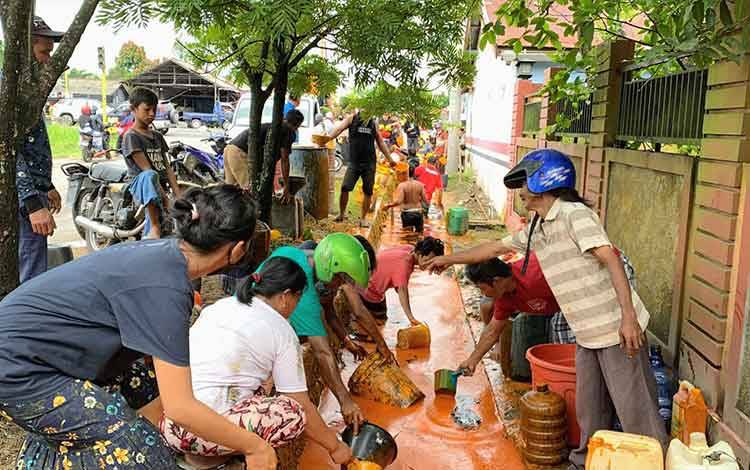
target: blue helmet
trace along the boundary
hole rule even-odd
[[[556,189],[565,188],[575,189],[576,173],[573,163],[566,155],[559,151],[551,149],[540,149],[528,153],[524,159],[508,172],[504,179],[505,186],[510,189],[517,189],[522,187],[525,182],[530,192],[538,194]]]

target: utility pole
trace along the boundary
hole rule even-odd
[[[106,126],[108,120],[107,111],[106,113],[107,103],[107,92],[105,52],[103,47],[98,47],[98,64],[101,71],[101,92],[102,112],[103,122]]]
[[[449,175],[454,174],[458,171],[460,158],[459,135],[461,124],[461,100],[460,89],[453,87],[449,93],[449,104],[448,145],[447,152],[448,158],[446,171]]]

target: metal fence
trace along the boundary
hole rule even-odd
[[[699,144],[702,137],[702,132],[707,81],[707,69],[691,70],[654,78],[636,78],[638,72],[641,68],[637,66],[629,66],[624,69],[625,75],[622,88],[617,140],[623,141],[646,141],[660,144],[664,143],[681,144]]]
[[[585,101],[580,101],[576,103],[566,99],[555,103],[557,116],[561,114],[568,120],[568,125],[564,127],[558,127],[555,133],[558,135],[577,136],[584,136],[589,135],[591,131],[592,109],[592,104],[590,99]]]
[[[524,117],[523,134],[536,134],[540,129],[541,103],[539,100],[531,101],[527,97],[524,107]]]

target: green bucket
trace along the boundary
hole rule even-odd
[[[467,233],[469,226],[469,211],[463,207],[453,207],[448,210],[447,230],[450,235],[459,236]]]

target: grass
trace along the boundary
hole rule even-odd
[[[355,200],[355,195],[354,191],[349,193],[349,200],[347,208],[348,219],[351,221],[357,221],[361,216],[361,204]],[[335,207],[339,208],[338,207],[341,188],[343,182],[343,178],[336,177],[335,186]]]
[[[80,157],[79,138],[78,126],[67,126],[56,123],[49,123],[47,127],[53,158],[59,158]]]

